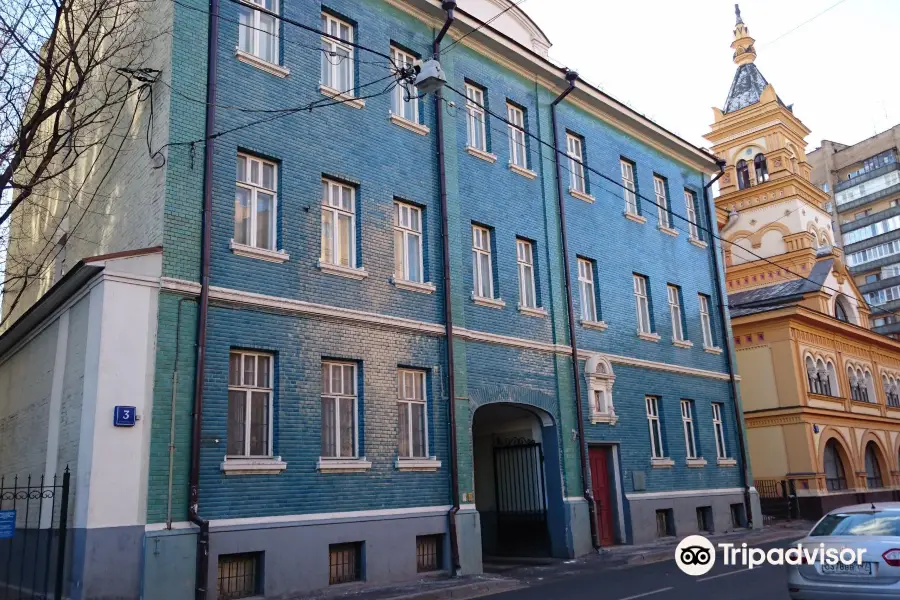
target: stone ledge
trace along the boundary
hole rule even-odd
[[[647,220],[646,217],[626,211],[624,211],[623,214],[625,218],[640,224],[645,224]]]
[[[693,347],[693,343],[687,340],[673,340],[673,345],[679,348],[683,348],[688,349]]]
[[[337,90],[320,83],[319,88],[320,93],[325,96],[332,99],[354,108],[361,109],[365,107],[365,100],[356,98],[352,95]]]
[[[615,425],[618,420],[618,416],[614,413],[609,414],[605,413],[591,413],[590,420],[592,424],[604,424]]]
[[[718,347],[716,347],[704,346],[704,352],[710,353],[711,354],[718,355],[722,353],[722,348]]]
[[[599,321],[585,320],[583,319],[578,322],[583,328],[601,331],[604,331],[608,329],[608,324],[604,321]]]
[[[334,458],[320,457],[317,462],[316,469],[322,473],[342,473],[363,472],[369,470],[373,464],[364,457],[360,458]]]
[[[700,468],[704,467],[709,463],[703,458],[687,458],[686,461],[686,466],[689,468]]]
[[[221,471],[229,476],[238,475],[266,475],[279,474],[287,468],[287,463],[282,461],[280,456],[274,457],[257,457],[253,458],[241,457],[231,457],[225,456],[220,466]]]
[[[695,246],[702,249],[706,249],[708,246],[707,242],[701,240],[697,238],[691,237],[690,239],[689,237],[689,242]]]
[[[491,163],[495,163],[497,159],[496,155],[480,149],[467,145],[465,148],[468,153],[478,158],[486,161]]]
[[[442,464],[436,457],[422,458],[402,458],[395,458],[394,466],[396,470],[408,472],[431,472],[439,470]]]
[[[717,465],[723,467],[731,467],[737,465],[736,459],[732,458],[718,458],[717,461]]]
[[[526,168],[521,167],[512,163],[509,163],[509,168],[511,171],[529,179],[534,179],[537,177],[537,173],[533,171]]]
[[[656,343],[660,342],[660,338],[659,334],[653,333],[649,333],[637,332],[637,336],[641,339],[646,341],[650,341]]]
[[[671,236],[676,237],[680,234],[677,230],[671,227],[659,225],[657,229],[663,233]]]
[[[569,188],[568,193],[573,197],[588,203],[595,203],[595,198],[587,193],[581,192],[573,188]]]
[[[390,281],[396,287],[403,290],[426,294],[431,294],[435,292],[436,288],[434,284],[429,282],[420,283],[396,278],[392,277]]]
[[[276,250],[264,249],[238,243],[232,239],[230,242],[230,248],[235,255],[263,260],[268,262],[283,263],[289,260],[290,256],[283,250]]]
[[[530,307],[526,307],[519,305],[518,307],[518,311],[523,314],[528,316],[542,318],[547,317],[548,314],[545,308],[539,307],[534,308]]]
[[[368,273],[362,268],[355,268],[325,263],[319,260],[316,265],[323,273],[333,275],[345,277],[352,279],[361,280],[368,277]]]
[[[670,458],[651,458],[651,467],[655,469],[660,468],[671,468],[675,465],[674,461]]]
[[[472,301],[477,305],[483,306],[496,309],[501,309],[505,307],[505,303],[502,299],[498,298],[491,298],[478,296],[473,293],[472,296]]]
[[[398,126],[416,133],[423,136],[430,134],[430,129],[426,126],[409,120],[392,113],[391,113],[389,118],[390,122]]]
[[[271,74],[275,75],[282,78],[286,78],[291,72],[285,67],[266,61],[250,53],[243,51],[236,47],[235,50],[235,57],[241,62],[253,66]]]

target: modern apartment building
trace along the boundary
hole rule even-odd
[[[900,124],[854,145],[848,145],[825,140],[819,148],[807,155],[812,169],[812,182],[832,197],[829,207],[834,216],[835,239],[844,250],[847,264],[855,281],[871,308],[871,325],[874,331],[900,339],[900,319],[894,313],[900,310],[900,204],[900,164],[897,159],[900,146]]]

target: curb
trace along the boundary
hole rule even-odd
[[[627,558],[626,565],[648,564],[670,560],[674,560],[674,554],[675,546],[667,549],[635,555]],[[788,539],[799,539],[806,536],[806,531],[782,531],[773,533],[766,535],[762,535],[758,538],[751,540],[755,545],[776,541]],[[720,540],[713,543],[727,543],[728,540]]]
[[[515,580],[497,580],[493,581],[481,581],[455,586],[446,587],[441,589],[408,593],[400,595],[385,597],[384,600],[463,600],[515,590],[527,586],[523,582]]]

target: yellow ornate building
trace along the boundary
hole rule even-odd
[[[774,491],[776,481],[792,481],[803,516],[814,517],[834,507],[855,502],[900,499],[900,343],[869,330],[869,308],[848,273],[841,250],[835,248],[830,214],[824,209],[829,196],[810,182],[811,168],[805,157],[807,129],[756,67],[754,41],[738,10],[732,46],[737,70],[723,110],[714,107],[714,124],[706,137],[725,164],[716,201],[717,222],[724,244],[727,285],[751,462],[761,496]]]

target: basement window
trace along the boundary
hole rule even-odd
[[[262,595],[261,576],[262,552],[220,555],[218,561],[218,600],[234,600]]]

